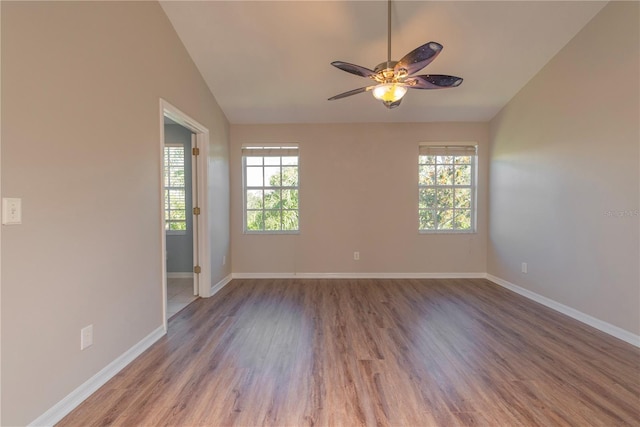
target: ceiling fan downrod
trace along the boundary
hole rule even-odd
[[[388,0],[388,35],[387,42],[388,40],[387,59],[387,68],[391,68],[391,15],[391,0]]]

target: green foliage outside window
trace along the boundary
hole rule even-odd
[[[299,200],[297,156],[283,157],[262,157],[254,156],[245,158],[245,179],[246,183],[245,194],[246,230],[260,232],[299,231]]]
[[[473,229],[472,206],[473,191],[472,168],[475,158],[471,156],[441,156],[419,155],[419,196],[418,200],[419,216],[419,230],[436,231],[442,230],[461,231],[469,231]]]

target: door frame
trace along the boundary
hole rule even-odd
[[[208,172],[209,130],[205,127],[165,100],[160,98],[159,120],[160,130],[159,159],[159,184],[160,201],[159,210],[160,214],[161,260],[162,294],[163,298],[162,311],[164,332],[167,332],[167,282],[166,259],[166,240],[164,210],[164,146],[165,142],[164,129],[164,118],[166,117],[186,128],[195,134],[195,142],[201,153],[193,159],[197,170],[194,184],[197,188],[197,198],[200,209],[200,215],[194,216],[193,221],[198,225],[193,227],[194,237],[197,241],[197,249],[198,262],[201,268],[197,281],[199,289],[198,296],[203,297],[209,297],[211,289],[211,271],[209,259],[210,249],[208,215]]]

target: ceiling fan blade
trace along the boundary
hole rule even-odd
[[[334,96],[328,99],[329,100],[334,100],[343,98],[360,93],[368,91],[374,88],[376,86],[367,86],[369,87],[364,87],[345,92]]]
[[[459,86],[463,81],[463,79],[459,77],[446,75],[422,75],[406,78],[405,83],[408,87],[418,89],[439,89]]]
[[[330,64],[342,70],[362,77],[366,77],[373,78],[376,74],[374,71],[357,65],[348,63],[341,61],[335,61]]]
[[[394,70],[396,74],[402,69],[406,70],[406,74],[410,75],[417,72],[426,66],[437,57],[443,47],[441,44],[431,41],[415,49],[406,55],[395,65]]]

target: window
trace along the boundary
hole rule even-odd
[[[165,230],[178,233],[185,232],[187,228],[186,215],[186,199],[185,176],[185,150],[183,145],[179,144],[166,144],[164,148],[164,180],[165,202]]]
[[[419,230],[427,232],[475,232],[475,204],[476,146],[430,146],[424,145],[419,147],[419,167],[418,200]]]
[[[299,228],[299,161],[298,148],[295,144],[285,146],[247,146],[242,148],[243,163],[244,227],[245,232],[274,232],[278,233],[297,232]]]

